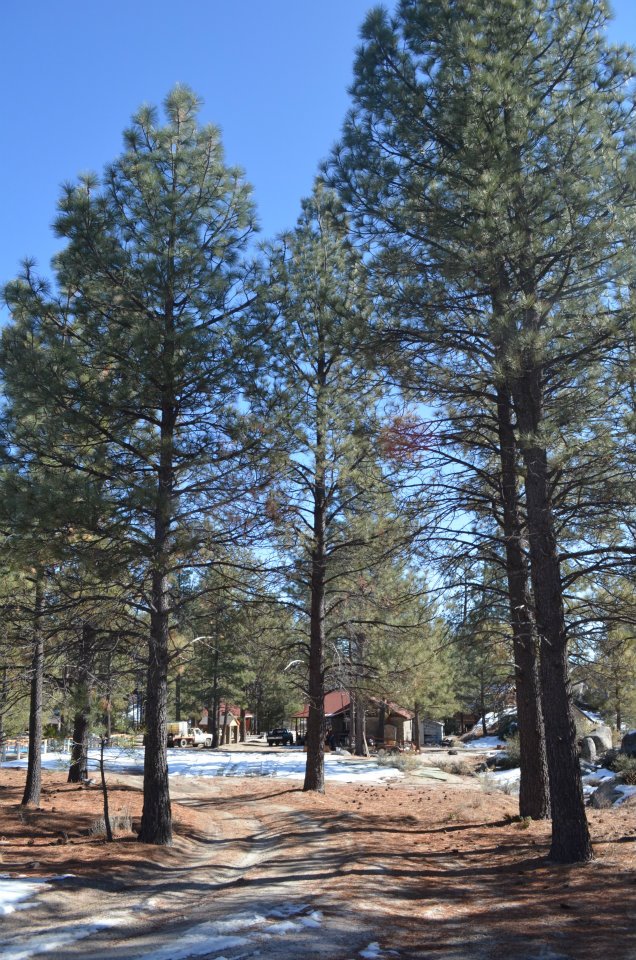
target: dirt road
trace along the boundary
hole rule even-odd
[[[0,793],[2,870],[34,876],[71,872],[76,876],[47,883],[33,898],[33,907],[4,916],[0,923],[0,956],[5,960],[24,960],[44,954],[52,960],[185,960],[191,956],[211,960],[358,960],[415,960],[599,960],[632,960],[636,954],[636,806],[589,812],[597,860],[586,866],[561,867],[546,862],[550,825],[515,821],[516,800],[500,793],[486,793],[473,778],[450,781],[417,778],[385,785],[329,785],[325,797],[301,793],[300,784],[262,779],[174,778],[171,782],[178,833],[172,849],[149,848],[135,842],[132,834],[111,845],[87,839],[80,830],[66,840],[58,836],[60,825],[78,821],[72,803],[99,804],[99,793],[75,792],[50,780],[43,808],[24,823],[18,820],[19,794]],[[135,778],[121,778],[121,794],[138,818],[139,802]]]

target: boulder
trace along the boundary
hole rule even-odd
[[[592,735],[584,738],[581,742],[581,758],[588,763],[594,763],[597,755],[596,743]]]
[[[636,757],[636,730],[631,730],[622,738],[621,751],[629,756]]]
[[[590,803],[591,806],[598,809],[610,807],[619,799],[623,796],[622,792],[616,788],[622,784],[622,779],[617,777],[603,782],[598,787],[591,796]]]
[[[607,750],[611,749],[613,745],[612,732],[610,727],[606,725],[598,725],[587,735],[595,741],[597,753],[602,753]]]

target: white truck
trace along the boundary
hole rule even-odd
[[[212,746],[212,735],[203,731],[197,727],[190,727],[186,721],[179,721],[167,723],[167,746],[184,748],[193,746],[211,748]]]

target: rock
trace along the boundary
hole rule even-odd
[[[457,755],[458,753],[458,751],[454,749],[449,749],[448,751],[448,755]]]
[[[612,765],[621,751],[617,748],[613,748],[600,755],[597,754],[597,761],[605,768],[613,769]]]
[[[591,735],[582,739],[581,744],[581,756],[583,760],[591,763],[595,762],[597,753],[595,740]]]
[[[590,805],[595,808],[600,809],[612,806],[622,795],[621,791],[617,790],[616,787],[622,784],[622,780],[617,777],[603,782],[595,791],[592,795],[590,801]]]
[[[612,732],[610,727],[606,725],[599,725],[593,729],[588,736],[595,742],[597,753],[601,753],[612,748],[613,745]]]
[[[636,730],[631,730],[623,737],[621,745],[621,751],[629,756],[636,757]]]

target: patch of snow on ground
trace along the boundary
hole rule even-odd
[[[474,740],[463,743],[467,749],[489,750],[493,750],[501,747],[505,747],[505,741],[495,736],[488,736],[486,737],[480,737]]]
[[[71,874],[38,878],[13,877],[7,874],[0,874],[0,916],[9,914],[19,910],[29,909],[37,904],[32,902],[32,898],[42,891],[47,890],[52,882],[62,880],[75,875]]]
[[[60,950],[80,940],[85,939],[104,930],[126,924],[126,919],[113,917],[92,924],[82,925],[45,935],[40,935],[21,942],[0,941],[0,955],[3,960],[27,960],[38,955]]]
[[[252,914],[238,914],[233,919],[224,921],[214,921],[198,924],[181,934],[177,947],[172,942],[157,950],[142,956],[138,960],[187,960],[187,958],[204,957],[211,953],[226,949],[245,946],[255,943],[261,937],[270,937],[299,931],[307,927],[312,928],[321,927],[322,915],[319,911],[312,911],[308,904],[287,904],[273,910]],[[272,923],[269,918],[282,918]]]
[[[21,909],[27,909],[35,905],[32,901],[33,897],[44,889],[48,889],[49,885],[44,879],[28,879],[14,878],[7,875],[0,875],[0,915],[6,915]]]
[[[362,951],[358,954],[366,960],[380,960],[382,953],[379,943],[373,942]]]
[[[169,774],[188,777],[273,777],[281,779],[299,779],[305,776],[306,755],[303,751],[292,748],[288,751],[269,754],[212,750],[168,749]],[[382,767],[373,761],[340,757],[335,754],[325,754],[325,779],[340,782],[366,782],[371,783],[404,776],[397,768]],[[110,748],[104,751],[105,767],[108,772],[143,772],[143,750],[124,750]],[[64,769],[68,767],[69,756],[61,753],[47,753],[42,755],[42,766],[48,769]],[[92,769],[98,769],[98,751],[89,751],[89,763]],[[11,761],[4,765],[9,768],[26,768],[26,758],[19,761]]]
[[[231,921],[206,922],[184,931],[180,936],[177,944],[171,942],[157,950],[142,956],[138,960],[188,960],[188,958],[203,957],[218,951],[247,945],[250,941],[249,937],[233,934],[232,930],[237,931],[251,929],[263,922],[265,918],[256,916],[247,917],[239,915]]]
[[[621,798],[620,798],[615,802],[614,806],[622,804],[628,797],[636,795],[636,786],[630,785],[616,784],[616,790],[622,794]]]

